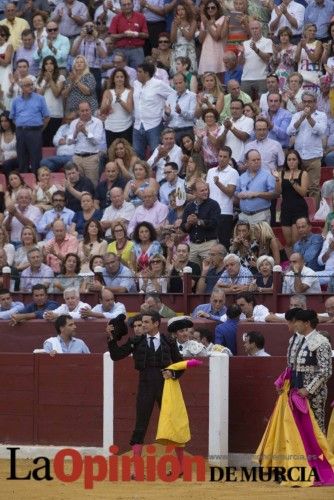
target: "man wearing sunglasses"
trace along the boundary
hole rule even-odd
[[[59,29],[61,34],[68,37],[71,41],[80,34],[81,28],[84,23],[89,20],[89,13],[87,7],[84,3],[77,0],[65,0],[59,3],[58,3],[50,19],[59,23]]]
[[[40,67],[42,66],[42,62],[45,57],[50,56],[54,56],[58,64],[59,69],[64,69],[65,71],[70,48],[70,43],[69,39],[65,36],[60,34],[58,24],[54,21],[49,21],[46,26],[47,36],[46,40],[37,39],[37,49],[33,55],[33,59],[38,62]]]

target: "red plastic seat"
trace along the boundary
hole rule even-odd
[[[331,180],[333,177],[334,168],[332,167],[321,167],[321,172],[320,185],[322,186],[323,183],[328,180]]]
[[[35,174],[30,172],[31,173],[22,173],[21,175],[27,185],[28,186],[33,189],[35,188],[36,184],[36,179]]]
[[[60,185],[64,187],[65,183],[65,174],[62,172],[54,172],[50,174],[52,175],[51,176],[52,182],[53,184]]]
[[[43,147],[42,150],[42,158],[46,158],[51,156],[55,156],[56,154],[56,148],[54,147]]]

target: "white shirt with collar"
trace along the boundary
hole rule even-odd
[[[154,340],[154,344],[155,350],[156,352],[159,348],[161,344],[160,334],[159,332],[153,336],[147,335],[146,335],[148,347],[150,347],[150,339],[153,338]]]
[[[270,357],[271,355],[267,353],[264,349],[261,349],[259,350],[255,353],[252,355],[250,356],[259,357]]]
[[[210,197],[218,202],[221,210],[221,214],[228,215],[233,215],[233,195],[231,198],[221,191],[214,181],[214,177],[218,177],[220,182],[226,187],[230,185],[237,187],[239,176],[239,172],[231,166],[229,165],[223,169],[219,169],[218,167],[210,168],[207,173],[206,181],[209,186],[210,192]]]
[[[135,210],[134,205],[130,202],[124,201],[123,205],[119,208],[115,208],[113,205],[111,205],[105,209],[102,217],[101,221],[108,221],[120,219],[126,220],[128,223],[132,218],[134,214]],[[111,228],[108,228],[105,234],[107,236],[111,236]]]
[[[134,118],[135,116],[134,129],[139,130],[142,124],[146,131],[159,126],[162,120],[162,118],[166,101],[169,95],[175,92],[169,85],[155,78],[150,78],[144,85],[137,80],[134,83]]]
[[[316,272],[310,268],[306,266],[304,266],[301,271],[301,279],[302,283],[307,285],[310,287],[302,293],[304,294],[321,293],[321,288],[319,279]],[[289,270],[286,274],[283,280],[282,293],[285,294],[293,294],[297,293],[294,287],[294,282],[295,278],[294,274],[292,270]]]
[[[233,131],[229,130],[226,135],[225,146],[232,148],[232,155],[234,159],[238,162],[243,158],[244,150],[246,141],[241,141],[243,140],[237,138],[233,132]],[[243,115],[235,121],[231,118],[232,123],[234,128],[240,131],[248,134],[248,140],[251,135],[254,129],[254,120],[250,118]]]
[[[156,160],[158,156],[159,152],[159,145],[153,152],[153,153],[147,162],[152,169],[156,171],[156,179],[158,183],[165,178],[164,173],[164,168],[167,162],[175,162],[178,166],[180,171],[182,163],[182,157],[183,155],[182,150],[176,143],[168,153],[167,156],[168,159],[164,158],[160,158],[157,162]]]
[[[115,318],[119,315],[122,314],[126,315],[126,310],[124,304],[123,304],[119,302],[114,302],[113,306],[110,311],[105,311],[103,308],[102,304],[98,304],[92,308],[92,312],[94,312],[99,313],[104,315],[104,317],[110,319]]]
[[[57,316],[57,317],[61,315],[69,315],[74,319],[82,319],[80,314],[80,310],[84,308],[92,309],[91,308],[89,304],[79,301],[78,305],[71,311],[69,309],[67,305],[68,304],[63,304],[51,312]],[[51,311],[46,311],[43,316],[48,312],[50,312]]]
[[[171,192],[178,189],[185,192],[185,181],[179,177],[175,178],[175,183],[171,184],[171,183],[167,181],[162,184],[160,188],[159,193],[160,202],[168,206],[169,205],[169,201],[168,197]]]
[[[192,127],[194,123],[196,104],[196,94],[186,89],[186,91],[180,95],[175,92],[168,97],[166,104],[170,106],[171,110],[171,114],[169,115],[164,114],[164,118],[165,118],[167,122],[169,127],[175,128],[179,128]],[[181,113],[177,113],[175,110],[177,103],[181,109]]]
[[[303,23],[304,23],[305,7],[293,0],[287,5],[287,12],[296,19],[297,23],[297,28],[294,28],[290,23],[286,16],[283,13],[280,18],[275,32],[275,36],[278,36],[278,32],[281,28],[285,27],[289,27],[291,30],[293,35],[299,35],[302,33]],[[275,9],[273,9],[271,15],[271,19],[269,25],[278,17],[276,13]],[[280,7],[278,5],[278,10]]]
[[[74,135],[77,123],[81,120],[79,118],[72,121],[70,125],[69,134],[67,138],[67,144],[74,144],[74,154],[81,154],[88,153],[95,154],[99,153],[101,149],[101,145],[104,139],[104,131],[103,122],[99,119],[95,117],[91,117],[91,119],[87,122],[85,122],[85,128],[87,132],[87,135],[80,131],[74,139]]]
[[[300,126],[296,129],[294,125],[300,118],[303,113],[303,110],[292,115],[292,119],[287,129],[287,134],[291,136],[295,136],[295,143],[294,147],[298,152],[303,160],[306,160],[315,158],[319,158],[323,156],[323,145],[322,140],[325,134],[327,127],[327,117],[325,113],[317,110],[310,115],[316,123],[312,128],[307,119],[303,120]]]

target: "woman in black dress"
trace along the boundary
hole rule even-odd
[[[296,225],[296,219],[303,217],[308,217],[308,207],[305,199],[309,185],[309,177],[307,172],[303,170],[301,157],[298,152],[294,150],[290,150],[287,154],[284,169],[280,172],[274,171],[273,173],[279,186],[278,192],[280,192],[282,197],[281,212],[281,222],[283,234],[286,242],[286,249],[288,256],[291,254],[293,244],[297,241],[298,235]]]

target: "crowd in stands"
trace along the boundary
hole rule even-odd
[[[205,318],[266,318],[270,312],[247,294],[273,292],[273,271],[282,270],[282,293],[294,295],[334,291],[334,180],[323,181],[322,171],[334,166],[334,3],[330,0],[282,0],[208,0],[194,2],[190,0],[112,0],[83,2],[76,0],[21,0],[16,3],[0,1],[0,228],[0,285],[4,268],[11,267],[10,291],[30,292],[34,301],[41,292],[64,293],[65,304],[57,308],[47,307],[41,316],[50,321],[66,313],[75,318],[99,318],[112,309],[125,312],[112,294],[131,293],[155,294],[183,292],[183,271],[190,267],[192,292],[212,294],[210,303],[198,307],[193,315]],[[93,308],[80,301],[80,292],[100,292],[102,302]],[[34,311],[13,303],[12,324]],[[240,310],[224,310],[224,293],[239,294],[235,304]],[[322,214],[322,230],[314,221],[314,212],[319,206],[327,212]]]

